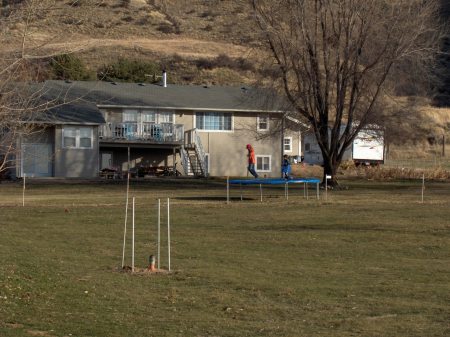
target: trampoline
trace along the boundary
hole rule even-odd
[[[268,178],[262,179],[259,178],[255,179],[237,179],[227,180],[227,203],[230,199],[230,185],[240,185],[241,191],[241,202],[242,200],[242,186],[253,185],[259,185],[260,189],[260,200],[262,203],[263,197],[263,185],[284,185],[285,191],[285,198],[288,199],[289,194],[289,190],[288,186],[291,184],[304,184],[304,197],[309,198],[308,193],[308,184],[316,184],[316,196],[319,201],[319,187],[320,179],[316,178],[294,178],[290,179],[276,178]]]

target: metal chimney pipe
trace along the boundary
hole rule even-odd
[[[165,89],[167,86],[167,74],[165,69],[164,69],[162,74],[163,86]]]

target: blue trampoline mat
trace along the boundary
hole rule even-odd
[[[267,178],[265,179],[234,179],[229,181],[230,184],[251,185],[260,184],[271,185],[275,185],[297,183],[320,183],[320,179],[314,178],[295,178],[291,179],[275,178]]]

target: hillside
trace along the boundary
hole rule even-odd
[[[43,10],[36,14],[36,19],[32,24],[32,34],[29,35],[28,44],[30,48],[40,45],[40,52],[48,54],[56,50],[65,50],[77,53],[88,65],[92,69],[121,57],[127,58],[146,59],[158,62],[175,57],[179,63],[204,58],[212,58],[225,54],[233,58],[250,57],[251,47],[247,42],[252,41],[249,14],[243,5],[235,5],[233,1],[202,1],[198,0],[184,1],[107,0],[101,1],[78,1],[78,5],[74,7],[71,2],[55,0],[55,7],[50,13]],[[16,48],[24,28],[23,24],[12,22],[8,27],[7,43],[3,43],[3,49]]]
[[[256,30],[247,1],[214,0],[40,0],[33,14],[27,39],[27,54],[50,55],[56,52],[68,52],[81,59],[87,69],[97,74],[101,68],[116,61],[121,58],[154,63],[159,70],[166,68],[171,82],[189,84],[217,84],[224,85],[250,83],[255,79],[255,61],[261,54],[255,39]],[[3,0],[4,25],[1,52],[10,52],[20,47],[24,25],[7,16],[8,6],[21,6],[22,0]],[[422,113],[421,119],[429,121],[426,133],[437,134],[448,132],[448,109],[434,109],[426,105],[420,111],[433,111],[433,113]],[[439,102],[441,106],[447,104],[449,77],[448,72],[440,72],[441,80]],[[442,0],[443,9],[442,14],[444,21],[450,13],[450,2]],[[448,55],[442,58],[441,62],[449,68],[450,60]],[[42,78],[54,76],[41,70]],[[448,50],[450,43],[444,40],[444,49]]]

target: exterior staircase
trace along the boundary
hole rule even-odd
[[[182,160],[182,164],[184,171],[185,175],[199,177],[207,177],[208,175],[206,162],[206,158],[202,143],[200,138],[196,129],[192,129],[184,132],[184,143],[180,151]]]

